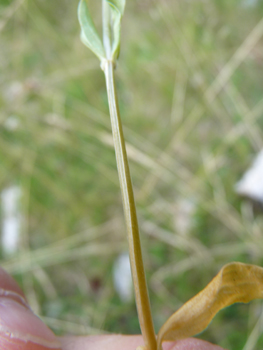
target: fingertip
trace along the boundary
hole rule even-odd
[[[26,302],[26,298],[23,292],[16,282],[4,269],[0,267],[0,296],[5,296],[7,292],[9,295],[13,293],[20,297],[19,298],[19,299],[23,298],[24,302]]]
[[[180,340],[176,342],[172,342],[164,343],[163,348],[163,350],[226,350],[221,347],[199,339],[195,338],[188,338],[186,339]]]
[[[34,314],[30,308],[22,291],[13,278],[9,275],[0,267],[0,349],[13,350],[58,350],[61,348],[60,343],[50,329]]]
[[[112,350],[138,350],[139,347],[143,348],[144,341],[142,335],[118,335],[109,335],[87,336],[86,337],[80,336],[76,337],[72,336],[62,337],[61,340],[63,350],[99,350],[103,349]],[[163,342],[163,350],[225,350],[220,347],[199,339],[195,338],[190,338],[182,340],[175,342]]]

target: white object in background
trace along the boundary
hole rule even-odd
[[[5,98],[7,102],[13,102],[22,97],[23,97],[25,90],[22,82],[18,81],[12,81],[11,83],[7,85],[3,93],[3,97]]]
[[[20,123],[18,118],[14,115],[10,115],[4,122],[3,124],[6,129],[10,131],[14,131],[18,128]]]
[[[113,274],[114,282],[115,289],[123,302],[128,302],[132,300],[133,294],[133,288],[131,270],[129,257],[128,253],[124,253],[120,255],[119,255],[114,264],[113,270]]]
[[[196,207],[195,202],[195,200],[190,198],[187,198],[183,199],[179,199],[177,203],[176,204],[174,212],[174,225],[179,234],[184,235],[188,234],[193,224],[193,216],[195,212]]]
[[[11,255],[17,252],[21,233],[21,215],[19,207],[19,204],[21,196],[21,188],[17,186],[10,186],[2,191],[1,197],[2,211],[2,248],[3,254],[7,255]]]
[[[242,0],[244,1],[240,4],[244,7],[247,8],[252,7],[256,7],[258,3],[258,0]]]
[[[254,161],[251,167],[252,168],[249,168],[240,181],[236,184],[235,188],[237,193],[248,197],[252,199],[260,202],[263,203],[263,150],[261,150]]]

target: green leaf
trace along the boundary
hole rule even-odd
[[[118,10],[121,14],[121,16],[123,16],[125,7],[126,0],[107,0],[108,2],[109,3]]]
[[[106,58],[105,51],[101,40],[92,20],[87,4],[85,0],[81,0],[79,3],[78,10],[78,18],[80,23],[81,29],[81,39],[84,44],[85,45],[96,55],[98,56],[101,61]]]
[[[113,34],[111,52],[112,57],[111,57],[113,61],[117,59],[119,55],[120,47],[120,39],[121,25],[121,21],[124,11],[126,1],[124,0],[106,0],[109,5],[111,9],[112,29],[112,36]]]

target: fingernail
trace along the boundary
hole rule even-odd
[[[61,348],[60,342],[57,339],[51,330],[34,314],[28,305],[26,299],[14,280],[1,269],[0,272],[0,349],[16,350],[20,349],[27,350],[38,350],[55,349],[57,350]]]

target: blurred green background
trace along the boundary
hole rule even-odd
[[[205,286],[225,263],[236,260],[263,265],[263,212],[254,213],[252,203],[239,197],[234,190],[235,185],[263,145],[263,101],[262,97],[263,39],[263,1],[223,0],[155,0],[128,0],[123,21],[121,53],[117,69],[117,87],[137,205],[147,275],[156,331],[172,312]],[[94,334],[107,332],[140,333],[134,301],[123,303],[115,290],[112,277],[113,264],[118,255],[128,250],[112,141],[104,78],[97,59],[80,41],[77,14],[78,1],[0,0],[0,107],[0,191],[15,185],[21,189],[20,213],[22,225],[19,247],[15,254],[7,254],[1,249],[1,265],[15,277],[23,288],[33,308],[57,334]],[[247,305],[237,304],[220,312],[209,327],[200,337],[230,349],[258,350],[263,348],[263,319],[261,302],[255,301]],[[90,1],[96,25],[100,26],[100,1]]]

